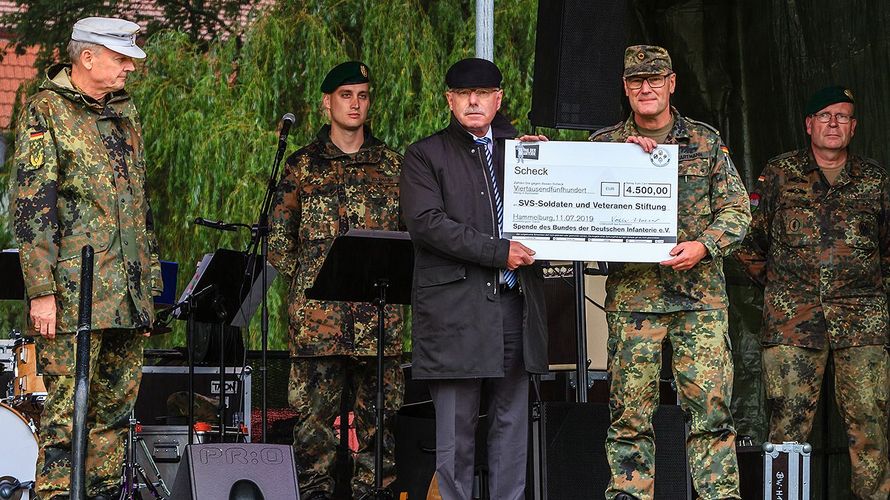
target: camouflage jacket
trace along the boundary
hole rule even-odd
[[[339,355],[376,356],[377,321],[376,308],[368,303],[325,302],[307,299],[303,290],[311,287],[335,237],[344,234],[351,228],[382,230],[400,230],[398,183],[402,158],[371,135],[367,128],[364,142],[360,150],[353,154],[345,154],[329,140],[329,128],[328,124],[318,132],[316,140],[294,153],[287,159],[284,173],[275,193],[269,247],[269,260],[288,282],[289,346],[292,356],[320,356]],[[401,354],[402,307],[387,306],[386,322],[387,330],[386,355]]]
[[[154,320],[152,296],[162,288],[158,251],[145,185],[146,180],[141,127],[135,106],[124,91],[109,94],[103,104],[78,91],[70,82],[70,66],[57,65],[49,69],[39,92],[28,100],[18,120],[11,187],[13,233],[19,246],[26,290],[29,298],[55,294],[57,303],[57,331],[64,333],[77,331],[81,247],[89,243],[95,250],[92,319],[92,329],[119,328],[148,329]]]
[[[752,204],[756,204],[750,233],[735,256],[754,280],[765,287],[763,318],[763,342],[768,345],[779,344],[822,349],[827,340],[833,348],[861,345],[878,345],[888,342],[888,294],[890,290],[890,176],[873,161],[852,155],[832,186],[827,182],[807,148],[787,153],[770,160],[758,181],[752,195]]]
[[[715,309],[728,306],[722,260],[741,242],[751,218],[746,190],[716,130],[705,124],[681,116],[673,108],[674,125],[665,142],[679,145],[678,186],[678,242],[695,240],[703,243],[709,254],[691,270],[679,271],[653,263],[611,263],[606,285],[607,296],[605,306],[608,311],[667,312]],[[590,140],[606,142],[624,142],[630,136],[639,135],[632,114],[626,121],[594,133]]]

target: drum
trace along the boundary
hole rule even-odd
[[[35,342],[30,338],[18,338],[15,343],[14,351],[15,355],[15,370],[13,382],[13,397],[10,404],[15,410],[31,420],[38,430],[40,426],[40,419],[46,398],[47,393],[42,376],[38,375]]]
[[[35,480],[38,451],[38,444],[34,429],[29,420],[20,413],[5,404],[0,403],[0,443],[3,443],[4,449],[11,452],[0,453],[0,476],[11,476],[22,482]]]
[[[47,392],[43,382],[43,378],[39,375],[37,370],[36,347],[33,339],[29,338],[21,338],[16,340],[14,349],[16,362],[15,371],[14,398],[21,399],[37,397],[45,398]]]
[[[14,380],[15,362],[16,358],[14,350],[15,340],[11,339],[2,339],[0,342],[0,399],[5,400],[13,397],[14,386],[13,381]]]

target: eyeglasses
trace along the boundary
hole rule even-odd
[[[833,117],[838,124],[846,124],[850,123],[854,115],[839,113],[822,112],[811,115],[817,120],[821,123],[829,123]]]
[[[632,90],[636,90],[642,88],[643,82],[645,81],[649,84],[650,88],[660,88],[664,86],[669,76],[674,73],[668,73],[663,75],[653,75],[646,77],[631,77],[623,78],[628,88]]]
[[[459,88],[457,89],[449,89],[449,93],[450,92],[460,97],[465,98],[469,97],[471,94],[475,94],[479,98],[485,98],[490,96],[494,94],[500,90],[499,88]]]

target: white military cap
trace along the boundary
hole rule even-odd
[[[141,59],[146,57],[145,52],[136,45],[136,35],[140,28],[137,24],[123,19],[99,17],[88,17],[77,21],[74,25],[71,40],[101,45],[115,52],[134,58]]]

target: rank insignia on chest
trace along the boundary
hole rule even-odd
[[[44,149],[43,138],[46,132],[33,132],[30,134],[29,149],[29,161],[32,167],[40,167],[44,162]]]

